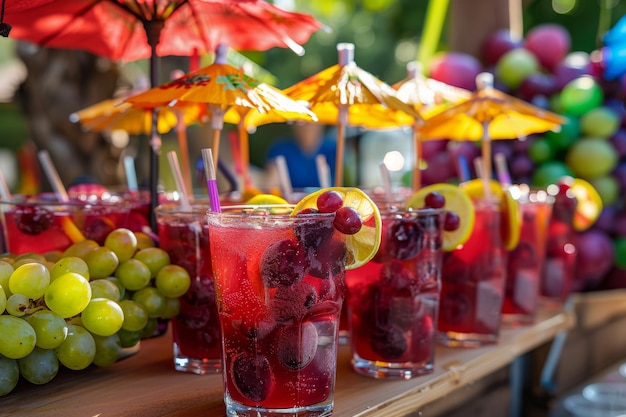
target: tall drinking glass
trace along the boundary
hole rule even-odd
[[[444,253],[442,268],[442,285],[437,337],[439,342],[448,346],[473,347],[496,343],[499,336],[506,272],[506,253],[501,234],[501,210],[500,203],[481,198],[474,198],[475,214],[475,223],[469,239],[461,246],[450,252]]]
[[[540,286],[546,250],[548,227],[552,210],[553,198],[543,190],[531,191],[516,187],[514,195],[518,195],[517,199],[522,218],[519,242],[516,248],[509,252],[507,266],[507,277],[503,307],[503,324],[515,326],[520,325],[527,325],[533,323],[539,306]]]
[[[180,311],[171,321],[175,370],[200,374],[221,372],[221,333],[216,304],[214,283],[209,246],[209,233],[205,215],[210,205],[194,203],[188,211],[176,203],[158,205],[155,210],[160,247],[169,254],[171,263],[185,268],[191,277],[191,287],[180,299]]]
[[[34,196],[18,195],[8,201],[0,201],[0,206],[2,226],[6,248],[10,252],[17,254],[32,252],[43,254],[54,251],[61,252],[68,248],[71,244],[85,238],[93,240],[103,245],[107,235],[116,228],[126,225],[130,210],[130,205],[120,200],[87,202],[75,200],[67,201],[60,201],[54,194],[44,194]]]
[[[352,366],[356,372],[380,379],[389,378],[407,379],[432,372],[434,364],[435,336],[439,300],[441,271],[443,210],[423,209],[413,211],[395,210],[381,210],[382,226],[382,241],[377,255],[362,267],[347,271],[346,278],[351,326]]]
[[[333,214],[301,214],[289,217],[290,208],[285,207],[281,214],[269,214],[281,211],[279,206],[230,206],[222,208],[222,213],[208,213],[210,246],[223,339],[225,401],[227,416],[327,416],[332,412],[336,370],[339,318],[345,291],[345,271],[346,253],[344,236],[333,228]]]

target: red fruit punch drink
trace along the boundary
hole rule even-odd
[[[496,343],[498,339],[506,274],[506,252],[501,235],[501,211],[499,203],[481,199],[474,199],[475,213],[475,223],[469,239],[461,246],[450,252],[444,253],[442,268],[442,285],[437,337],[439,342],[447,346],[474,347]]]
[[[220,324],[216,305],[214,283],[209,246],[209,235],[206,214],[209,204],[193,204],[190,209],[186,210],[176,203],[158,205],[155,211],[157,222],[160,247],[169,254],[171,263],[185,268],[191,277],[191,287],[180,299],[180,311],[171,321],[175,370],[199,374],[216,373],[221,371],[221,337]]]
[[[284,207],[281,214],[269,214],[282,210],[279,206],[253,207],[231,206],[222,208],[222,213],[208,213],[210,243],[218,306],[223,334],[225,400],[227,416],[327,416],[332,412],[336,369],[339,318],[345,291],[345,269],[346,249],[343,235],[335,230],[332,223],[334,214],[301,214],[290,217],[291,207]]]
[[[439,300],[442,253],[442,240],[443,210],[422,209],[417,211],[389,210],[381,211],[382,225],[382,236],[381,245],[376,256],[362,267],[347,271],[346,278],[351,326],[352,366],[356,372],[380,379],[390,378],[407,379],[432,372],[434,364],[435,336]]]
[[[527,325],[534,322],[539,304],[541,278],[545,256],[548,227],[552,210],[553,198],[542,190],[529,193],[524,191],[517,200],[522,219],[519,242],[516,248],[509,252],[507,265],[508,267],[506,287],[502,313],[503,324],[515,326],[520,325]],[[519,194],[515,191],[514,196]]]
[[[68,248],[71,244],[86,238],[93,240],[103,245],[106,237],[111,231],[126,224],[130,209],[129,205],[121,201],[108,201],[86,202],[74,200],[67,202],[61,202],[52,194],[44,194],[36,196],[30,196],[22,195],[16,196],[10,201],[0,201],[0,207],[2,214],[2,228],[4,233],[5,249],[14,254],[21,254],[29,252],[44,254],[55,251],[61,252]]]

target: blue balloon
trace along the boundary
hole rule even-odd
[[[626,43],[603,47],[601,51],[602,53],[602,59],[604,63],[605,69],[604,75],[607,80],[611,80],[616,79],[626,73]]]
[[[624,16],[615,24],[613,28],[606,33],[603,38],[603,43],[608,46],[621,43],[626,43],[626,16]]]

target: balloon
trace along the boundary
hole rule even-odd
[[[581,116],[590,110],[595,108],[601,105],[604,99],[602,89],[593,77],[589,76],[581,76],[568,83],[563,89],[560,95],[560,100],[564,113],[575,116]]]

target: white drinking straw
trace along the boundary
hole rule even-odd
[[[392,186],[390,173],[388,168],[384,162],[380,162],[379,167],[381,175],[383,182],[383,187],[385,194],[386,199],[388,204],[391,204],[393,201]]]
[[[317,172],[320,185],[321,188],[326,188],[330,187],[330,168],[327,161],[326,157],[322,154],[318,154],[315,159],[316,163]]]
[[[190,211],[191,207],[188,192],[184,182],[181,170],[179,164],[177,155],[175,151],[171,151],[167,153],[168,161],[175,181],[176,187],[181,196],[181,204],[182,208],[186,211]]]
[[[502,186],[506,187],[511,186],[512,182],[509,171],[507,166],[506,157],[503,153],[496,153],[494,156],[495,166],[498,178]]]
[[[1,170],[0,171],[0,200],[5,201],[9,201],[13,198],[12,197],[10,190],[7,184],[4,176]]]
[[[46,150],[42,150],[38,152],[39,160],[48,179],[57,196],[61,202],[67,202],[70,200],[67,192],[53,164],[49,154]]]
[[[283,155],[276,156],[276,161],[278,172],[280,185],[283,193],[283,197],[288,201],[293,193],[292,185],[288,171],[286,160]]]
[[[123,163],[124,169],[128,190],[128,191],[133,192],[138,191],[138,183],[134,161],[133,157],[128,155],[123,157]]]

